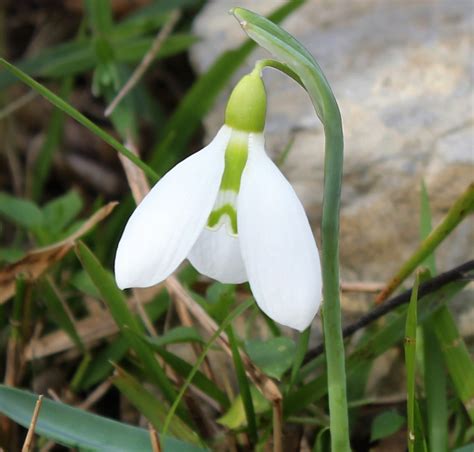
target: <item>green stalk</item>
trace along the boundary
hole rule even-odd
[[[408,426],[407,439],[409,452],[413,452],[415,444],[415,382],[416,360],[417,305],[419,280],[419,275],[418,273],[413,288],[410,302],[407,313],[405,333],[405,354],[406,376],[407,398],[407,422]]]
[[[425,324],[419,327],[421,329],[423,341],[422,340],[424,371],[424,385],[426,401],[427,421],[427,438],[430,450],[433,452],[445,452],[448,448],[448,418],[447,395],[447,378],[442,358],[442,354],[439,342],[434,331],[435,315],[427,320]],[[424,182],[421,183],[420,235],[421,240],[425,240],[431,232],[432,228],[432,219],[429,198]],[[435,255],[433,251],[426,259],[423,264],[427,267],[433,276],[436,274],[436,264]],[[447,309],[445,306],[439,309]]]
[[[322,265],[323,287],[323,316],[326,354],[327,362],[331,441],[332,451],[345,452],[350,450],[344,355],[344,345],[342,336],[339,288],[339,217],[343,159],[343,138],[341,117],[338,106],[331,89],[322,71],[313,57],[294,37],[270,21],[250,11],[236,7],[232,12],[239,21],[244,31],[261,46],[269,51],[285,64],[271,65],[300,82],[309,94],[317,114],[323,124],[326,138],[325,149],[324,190],[322,224]],[[286,65],[290,70],[285,70]]]

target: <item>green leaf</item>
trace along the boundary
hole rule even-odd
[[[82,270],[74,273],[69,282],[78,290],[83,293],[96,299],[100,299],[100,293],[90,277],[86,271]]]
[[[13,196],[4,192],[0,192],[0,214],[19,226],[29,229],[33,229],[41,226],[43,219],[43,214],[37,205],[31,201]]]
[[[241,395],[238,395],[234,400],[225,414],[217,420],[218,423],[234,430],[238,429],[247,425],[245,410]],[[270,404],[255,386],[251,386],[250,391],[255,412],[257,414],[263,413],[271,408]]]
[[[213,318],[220,322],[226,316],[235,300],[235,285],[224,284],[217,282],[210,285],[206,292],[206,310]]]
[[[407,314],[405,330],[405,360],[406,374],[407,406],[408,442],[408,448],[410,452],[415,451],[415,443],[418,439],[416,435],[415,405],[416,401],[415,388],[416,366],[416,346],[417,324],[418,324],[417,317],[418,289],[420,282],[420,273],[417,271],[415,283],[413,287]]]
[[[243,365],[238,342],[231,323],[226,330],[231,349],[235,372],[237,377],[238,384],[247,422],[249,438],[252,444],[258,442],[257,422],[256,421],[255,410],[250,388],[251,386]]]
[[[470,443],[472,444],[468,444],[459,448],[454,449],[452,452],[473,452],[474,450],[474,443]]]
[[[105,270],[91,251],[80,241],[76,248],[76,252],[83,266],[100,292],[121,332],[139,357],[147,374],[163,392],[169,401],[173,401],[176,396],[174,389],[160,365],[147,345],[140,340],[136,335],[140,335],[143,331],[143,326],[131,312],[127,304],[124,294],[116,285],[114,279],[110,273]],[[179,414],[184,414],[181,410]]]
[[[81,382],[80,389],[87,389],[94,385],[99,383],[109,376],[113,369],[112,363],[119,363],[126,354],[129,345],[124,337],[118,337],[105,347],[94,357],[89,365]],[[169,308],[169,296],[167,292],[163,290],[154,300],[145,306],[145,310],[151,321],[154,322],[160,318]]]
[[[296,346],[293,340],[284,336],[280,336],[263,341],[257,340],[250,340],[245,342],[245,347],[251,359],[264,373],[273,378],[280,379],[287,370],[292,366],[296,351]]]
[[[373,420],[371,428],[371,437],[370,442],[375,441],[389,436],[395,433],[400,430],[405,423],[405,418],[395,411],[391,410],[380,414]]]
[[[35,429],[36,433],[67,447],[76,448],[83,450],[101,452],[144,452],[151,451],[149,434],[146,430],[109,419],[57,402],[44,398]],[[29,426],[36,401],[37,395],[18,389],[0,385],[0,412],[26,428]],[[166,451],[187,452],[196,452],[206,450],[171,437],[159,435],[161,442]]]
[[[437,337],[434,330],[435,315],[422,326],[422,337],[424,372],[424,386],[426,403],[427,431],[427,441],[431,452],[443,452],[447,450],[448,446],[448,434],[447,377],[444,367],[441,348]],[[432,217],[428,193],[424,181],[421,185],[420,214],[420,237],[421,241],[425,240],[431,232],[432,228]],[[427,257],[423,263],[430,271],[432,275],[436,275],[436,264],[435,253],[433,252]],[[442,307],[441,311],[448,308]]]
[[[434,331],[438,339],[443,355],[445,364],[447,368],[457,394],[464,405],[472,423],[474,423],[474,405],[472,401],[474,400],[474,362],[454,320],[453,316],[446,305],[433,315],[433,325]]]
[[[82,199],[76,191],[73,190],[53,200],[46,204],[42,209],[44,217],[43,227],[48,229],[50,234],[57,235],[63,231],[75,219],[82,209],[83,205]]]
[[[0,262],[12,263],[21,259],[24,255],[25,254],[23,250],[13,247],[9,247],[11,248],[0,248]]]

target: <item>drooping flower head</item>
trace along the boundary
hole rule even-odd
[[[258,306],[272,319],[282,324],[301,330],[309,326],[319,307],[321,299],[321,272],[318,252],[306,214],[292,187],[265,152],[263,132],[266,112],[266,93],[260,73],[256,70],[242,78],[233,91],[226,108],[225,123],[208,146],[184,160],[165,175],[153,188],[136,209],[127,224],[118,247],[115,263],[116,283],[122,288],[151,286],[164,280],[187,258],[199,272],[223,283],[240,283],[248,281]]]

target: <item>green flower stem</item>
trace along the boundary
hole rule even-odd
[[[323,313],[325,344],[327,361],[331,441],[332,451],[345,452],[350,450],[344,354],[344,345],[342,336],[339,285],[339,217],[343,159],[343,138],[341,117],[338,106],[327,80],[311,54],[291,35],[270,21],[250,11],[235,7],[232,11],[246,33],[261,46],[277,57],[281,62],[276,63],[260,62],[260,66],[269,66],[279,69],[300,83],[308,92],[318,116],[323,123],[326,141],[325,146],[325,167],[322,227],[322,256],[323,296],[324,300]]]
[[[146,175],[150,178],[152,183],[155,183],[159,178],[158,174],[150,167],[114,138],[95,124],[85,116],[65,101],[22,71],[2,58],[0,58],[0,65],[9,71],[24,83],[37,92],[56,107],[63,111],[78,122],[111,146],[117,151],[126,157],[138,167],[143,170]]]

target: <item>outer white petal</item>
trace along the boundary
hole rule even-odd
[[[212,230],[204,228],[199,238],[191,250],[188,258],[192,264],[199,272],[223,283],[241,283],[247,281],[246,271],[242,260],[239,241],[238,237],[230,235],[227,231],[226,225],[222,225],[218,230]]]
[[[262,134],[251,134],[248,160],[242,176],[241,186],[238,202],[238,226],[242,255],[252,291],[259,306],[268,316],[280,323],[302,331],[309,326],[319,307],[322,296],[321,270],[318,252],[310,226],[303,208],[292,187],[265,152]]]
[[[172,273],[185,258],[196,241],[206,223],[215,201],[224,169],[224,153],[232,130],[225,125],[210,144],[199,152],[187,158],[171,170],[156,184],[130,217],[118,246],[115,262],[115,274],[117,283],[120,288],[135,287],[148,287],[162,281]]]

